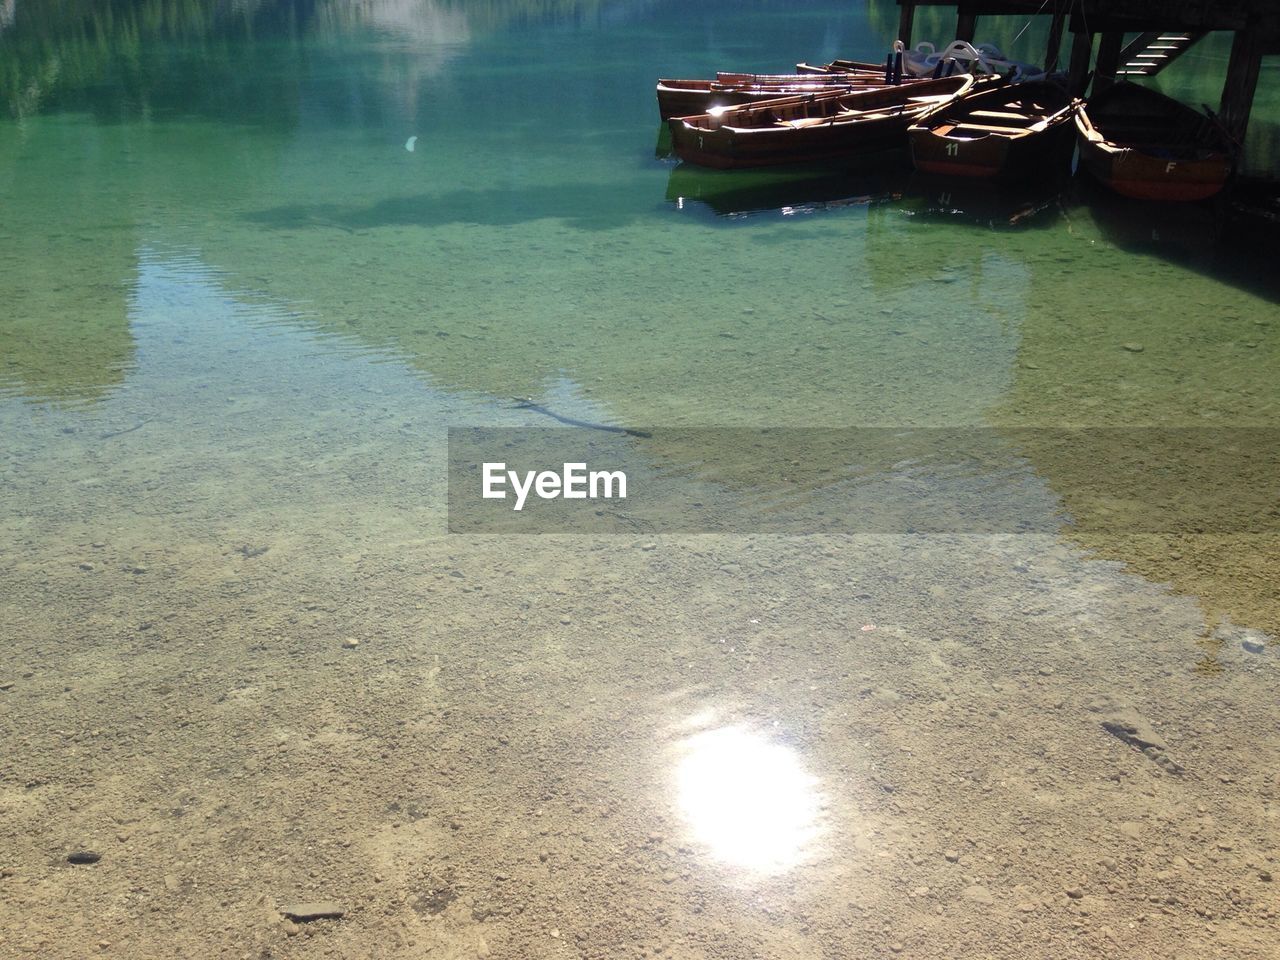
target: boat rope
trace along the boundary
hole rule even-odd
[[[1091,34],[1087,20],[1087,13],[1085,7],[1084,0],[1074,0],[1074,4],[1078,4],[1083,27],[1086,34]]]
[[[1010,45],[1011,47],[1017,42],[1030,26],[1034,17],[1042,14],[1045,8],[1051,0],[1043,0],[1039,9],[1027,21],[1019,32],[1015,36]]]

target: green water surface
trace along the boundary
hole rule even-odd
[[[844,730],[840,704],[808,707],[812,665],[826,663],[868,701],[922,703],[942,680],[937,638],[984,669],[1047,653],[1080,690],[1168,678],[1164,702],[1190,705],[1191,676],[1216,675],[1219,623],[1276,633],[1280,620],[1274,516],[1256,538],[1215,524],[1214,507],[1272,480],[1230,438],[1231,427],[1280,427],[1280,285],[1273,236],[1255,237],[1214,207],[1161,208],[1120,202],[1083,180],[1002,188],[921,180],[899,161],[879,170],[725,174],[687,169],[666,156],[652,88],[658,76],[700,77],[719,69],[783,72],[798,60],[882,59],[898,23],[892,2],[585,0],[18,3],[0,6],[0,560],[11,593],[0,608],[23,656],[11,672],[49,685],[11,730],[113,729],[111,720],[61,716],[61,688],[89,689],[102,710],[160,710],[172,680],[197,704],[259,650],[279,650],[263,699],[226,738],[273,736],[331,708],[345,718],[319,740],[344,757],[362,722],[348,682],[306,673],[352,634],[390,659],[361,680],[368,702],[401,704],[387,728],[409,740],[431,717],[416,684],[444,691],[483,736],[556,716],[569,756],[588,730],[667,709],[651,684],[668,683],[679,705],[732,691],[755,718],[779,716],[812,739],[834,784],[847,747],[887,734],[909,755],[920,726]],[[471,538],[446,534],[445,433],[450,426],[554,426],[515,397],[588,423],[642,427],[657,467],[721,466],[708,484],[731,490],[739,432],[695,446],[662,441],[663,427],[1193,428],[1228,438],[1197,460],[1146,450],[1152,487],[1135,491],[1125,449],[1089,463],[1020,431],[1010,460],[965,466],[1006,478],[1050,520],[1078,515],[1089,521],[1027,541],[807,545],[738,535],[680,538],[645,529],[614,568],[572,538]],[[505,833],[506,789],[553,747],[511,732],[512,767],[472,760],[442,724],[426,741],[453,758],[459,780],[437,800],[498,818],[479,834],[538,865],[535,831]],[[716,623],[768,623],[779,610],[777,686],[726,673],[683,682],[700,651],[730,649]],[[0,797],[33,838],[64,827],[64,798],[36,808],[26,783],[61,783],[63,753],[36,742]],[[1215,488],[1184,528],[1108,534],[1107,520],[1159,496]],[[632,732],[586,758],[645,793],[647,732]],[[186,733],[164,774],[223,784]],[[928,498],[936,481],[887,453],[869,471]],[[1023,56],[1042,33],[1008,19],[990,29]],[[730,955],[781,955],[782,935],[760,918],[758,937]],[[341,796],[374,836],[385,807],[353,790]],[[370,851],[414,846],[379,834],[358,869],[403,879]],[[351,775],[357,781],[397,762],[384,739]],[[493,882],[493,863],[465,853],[470,888]],[[777,473],[790,492],[810,451],[796,450]],[[1269,106],[1258,113],[1255,157],[1275,140]],[[442,846],[479,835],[437,824]],[[1213,79],[1165,81],[1212,95]],[[824,929],[844,931],[841,893]],[[1028,660],[1029,685],[1059,682]],[[99,832],[128,833],[116,807]],[[311,817],[313,795],[280,800]],[[536,954],[517,929],[511,956]],[[1223,66],[1214,37],[1199,62]],[[297,691],[316,698],[276,717]],[[1250,685],[1239,699],[1267,720]]]

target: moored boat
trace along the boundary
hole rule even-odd
[[[1233,168],[1231,144],[1213,119],[1159,92],[1122,80],[1094,96],[1076,114],[1081,163],[1091,175],[1121,195],[1135,199],[1173,201],[1194,201],[1210,198],[1221,191]]]
[[[973,89],[974,77],[965,74],[953,77],[864,90],[815,94],[773,100],[751,105],[715,109],[703,115],[669,119],[673,149],[682,160],[704,166],[734,168],[853,160],[870,154],[905,147],[907,126],[926,113]]]
[[[1066,161],[1074,139],[1072,119],[1078,105],[1061,86],[1048,81],[1026,81],[973,92],[955,100],[912,125],[907,132],[914,167],[925,173],[949,176],[1015,178],[1039,172],[1056,160]]]
[[[884,70],[880,68],[874,71],[855,71],[817,75],[801,74],[779,74],[763,75],[719,72],[715,79],[658,79],[656,92],[660,116],[664,120],[674,117],[700,114],[716,107],[733,106],[783,97],[886,85]]]
[[[883,63],[876,63],[843,59],[838,59],[825,64],[810,64],[806,62],[797,63],[796,68],[799,73],[806,74],[819,74],[853,72],[878,72],[883,75],[887,66]]]

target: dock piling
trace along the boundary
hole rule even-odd
[[[917,6],[956,7],[956,39],[975,42],[980,16],[1050,17],[1044,60],[1046,72],[1055,73],[1064,57],[1067,61],[1067,87],[1072,96],[1083,97],[1088,92],[1100,92],[1121,78],[1137,80],[1154,75],[1210,32],[1232,32],[1233,40],[1220,100],[1220,121],[1239,144],[1244,142],[1264,57],[1280,56],[1280,4],[1275,0],[1052,0],[917,0],[900,0],[899,39],[910,49]],[[1066,31],[1072,34],[1070,54],[1063,54],[1062,45]],[[1254,174],[1274,179],[1280,176],[1280,169]],[[1126,48],[1125,34],[1139,37]],[[949,37],[930,37],[933,42],[949,43]],[[1201,70],[1214,69],[1206,63],[1196,65]]]
[[[1097,54],[1092,88],[1095,93],[1105,89],[1114,83],[1120,60],[1120,54],[1123,47],[1124,33],[1118,29],[1110,28],[1102,33]]]
[[[1073,38],[1069,64],[1068,81],[1068,89],[1072,96],[1083,96],[1088,83],[1088,75],[1093,49],[1093,34],[1087,30],[1082,19],[1077,15],[1072,15],[1071,28]]]
[[[1051,21],[1044,62],[1045,72],[1051,74],[1056,71],[1060,55],[1060,50],[1066,19],[1066,13],[1055,13]]]
[[[1220,117],[1231,134],[1240,144],[1244,140],[1260,71],[1263,49],[1256,33],[1250,29],[1235,33],[1220,105]]]
[[[915,0],[900,0],[900,14],[898,34],[898,38],[909,51],[911,48],[911,39],[915,9]]]

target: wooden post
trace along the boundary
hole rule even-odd
[[[915,8],[915,0],[900,0],[900,16],[898,37],[907,49],[911,50],[911,39]]]
[[[1262,46],[1257,40],[1258,32],[1252,28],[1235,32],[1220,105],[1220,113],[1223,123],[1240,144],[1244,142],[1259,75],[1262,56]]]
[[[1044,66],[1046,73],[1052,73],[1056,70],[1060,55],[1061,44],[1066,18],[1065,13],[1054,15],[1051,21],[1045,56]]]
[[[1073,15],[1071,25],[1073,37],[1069,67],[1068,92],[1073,96],[1082,96],[1085,91],[1090,62],[1092,57],[1093,35],[1087,31],[1082,21]]]
[[[1092,92],[1097,93],[1109,87],[1115,80],[1116,73],[1119,67],[1119,56],[1123,46],[1124,33],[1120,30],[1110,29],[1102,33],[1096,61]]]
[[[955,39],[972,43],[976,33],[977,15],[971,12],[963,6],[958,8]]]

